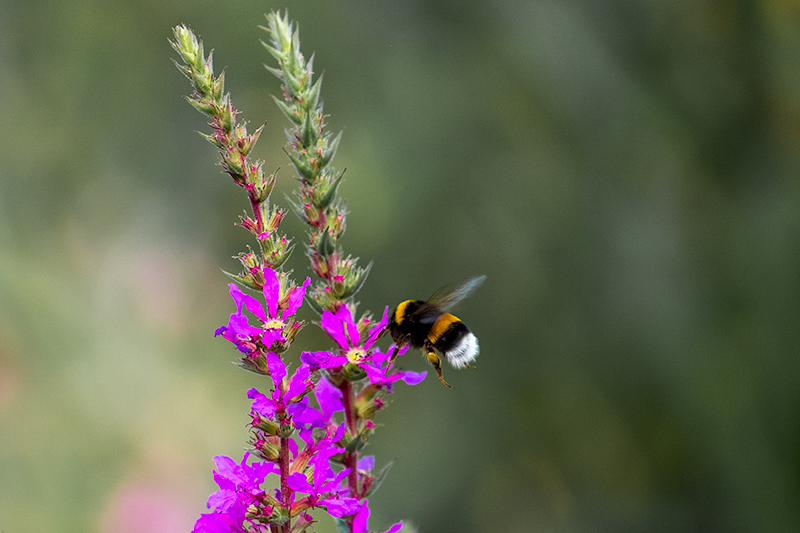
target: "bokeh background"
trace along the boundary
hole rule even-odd
[[[485,272],[489,281],[457,310],[482,342],[477,371],[445,370],[452,392],[432,378],[415,388],[399,386],[367,451],[396,465],[371,502],[374,530],[404,518],[421,532],[796,531],[800,517],[800,3],[792,0],[595,0],[295,1],[287,7],[301,26],[302,48],[325,74],[323,96],[331,130],[346,132],[334,166],[348,169],[341,191],[350,210],[344,251],[376,263],[359,301],[373,311],[409,298],[425,298],[439,286]],[[0,528],[5,532],[188,532],[213,488],[212,455],[240,456],[248,436],[246,388],[264,383],[230,364],[237,354],[213,333],[232,310],[222,269],[237,269],[233,256],[249,244],[247,232],[233,226],[247,201],[216,165],[217,152],[195,132],[206,129],[204,118],[181,98],[190,87],[171,62],[171,26],[186,22],[203,37],[251,129],[267,122],[256,152],[268,168],[283,167],[273,199],[280,204],[295,184],[282,148],[286,124],[269,97],[280,89],[261,64],[272,60],[259,44],[264,12],[288,6],[276,2],[184,0],[3,0],[0,4],[0,435]],[[311,326],[300,336],[294,353],[329,345]],[[310,272],[301,249],[288,264],[300,276]],[[289,215],[283,227],[302,242],[302,224]],[[426,369],[423,357],[411,353],[402,360],[407,369]],[[324,516],[318,531],[333,531]]]

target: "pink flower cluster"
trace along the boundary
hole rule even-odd
[[[237,310],[217,333],[235,344],[246,360],[253,361],[272,381],[270,391],[265,394],[254,388],[247,391],[251,404],[252,447],[239,464],[227,456],[216,456],[214,478],[220,488],[210,496],[207,505],[213,511],[202,515],[193,528],[195,533],[261,532],[274,531],[303,531],[313,520],[308,513],[314,509],[322,509],[335,518],[346,521],[353,533],[367,533],[368,497],[374,480],[372,473],[374,458],[364,457],[347,465],[345,459],[352,450],[362,448],[375,425],[370,420],[383,405],[380,395],[391,392],[396,380],[414,385],[422,381],[427,374],[396,370],[387,363],[388,356],[375,345],[387,324],[387,308],[378,324],[356,324],[348,307],[343,305],[335,312],[323,311],[320,325],[338,346],[332,351],[302,352],[300,365],[291,373],[274,348],[287,343],[286,329],[294,324],[293,316],[301,306],[308,280],[301,286],[283,288],[278,273],[264,268],[264,305],[231,283],[230,292]],[[360,387],[349,414],[341,415],[346,409],[343,391],[354,383]],[[387,533],[399,531],[403,522],[397,522]]]

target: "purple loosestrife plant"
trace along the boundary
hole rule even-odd
[[[278,64],[266,68],[282,81],[283,98],[274,100],[290,122],[286,152],[299,177],[300,185],[291,207],[307,225],[306,255],[318,280],[312,287],[310,277],[298,285],[282,267],[293,250],[289,239],[278,231],[285,212],[268,202],[277,174],[264,174],[262,161],[253,161],[248,157],[264,126],[249,135],[224,88],[224,73],[214,76],[211,55],[204,56],[202,43],[187,26],[176,26],[171,44],[182,60],[176,64],[192,83],[193,91],[187,100],[210,119],[211,134],[201,134],[220,150],[220,166],[247,194],[252,214],[240,218],[239,225],[254,235],[258,248],[239,254],[242,272],[228,275],[233,281],[228,288],[236,310],[215,333],[234,344],[240,355],[239,366],[268,378],[264,387],[249,389],[251,445],[240,462],[225,456],[215,456],[214,479],[220,488],[207,499],[210,512],[200,515],[193,532],[295,533],[309,530],[320,510],[332,516],[341,533],[368,533],[368,499],[383,481],[391,462],[374,474],[375,458],[360,454],[375,429],[373,419],[398,380],[415,386],[427,375],[393,368],[388,354],[396,352],[394,344],[384,353],[376,343],[388,326],[388,307],[377,322],[369,313],[356,320],[354,296],[364,283],[370,267],[358,267],[356,259],[344,255],[339,241],[345,230],[345,208],[337,192],[343,173],[336,174],[330,165],[342,136],[333,137],[325,131],[320,95],[321,79],[313,80],[312,60],[306,61],[301,53],[297,28],[285,15],[267,14],[270,42],[263,44]],[[302,352],[292,365],[286,356],[305,322],[296,318],[305,300],[320,315],[319,326],[330,336],[332,349]],[[403,525],[399,521],[386,532],[397,532]]]

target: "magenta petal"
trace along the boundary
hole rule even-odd
[[[276,386],[281,383],[283,379],[287,374],[286,366],[285,365],[278,355],[272,352],[267,352],[266,357],[268,368],[273,381]]]
[[[427,370],[420,373],[409,371],[405,371],[400,378],[404,382],[409,385],[415,385],[423,381],[427,374]]]
[[[327,369],[345,365],[348,361],[347,356],[336,356],[329,352],[321,351],[316,352],[303,352],[301,355],[301,361],[307,364],[315,370],[322,368]]]
[[[375,456],[364,456],[358,459],[357,465],[357,469],[361,471],[371,472],[374,468],[375,460]]]
[[[358,500],[354,498],[342,498],[340,499],[324,499],[319,501],[319,504],[325,505],[328,513],[329,514],[335,517],[339,517],[352,515],[358,512],[360,507],[360,504]]]
[[[207,508],[211,509],[213,508],[219,511],[224,511],[237,501],[237,493],[232,490],[218,490],[210,495],[207,502]]]
[[[305,392],[306,388],[306,381],[310,374],[310,367],[306,364],[301,364],[295,372],[290,381],[289,386],[284,396],[287,401]]]
[[[403,525],[403,521],[400,521],[389,528],[385,533],[395,533],[401,529]]]
[[[285,342],[286,338],[282,334],[282,330],[278,329],[268,329],[264,331],[262,336],[261,341],[265,347],[270,348],[276,342]]]
[[[244,315],[235,313],[229,316],[228,329],[236,336],[258,336],[262,332],[261,328],[250,326],[247,317]]]
[[[346,351],[349,350],[349,345],[344,330],[344,326],[335,314],[327,310],[324,310],[321,318],[320,325],[325,330],[342,349]]]
[[[251,409],[266,418],[270,418],[274,415],[277,405],[272,399],[261,393],[254,388],[252,388],[247,391],[248,398],[252,399],[251,405]]]
[[[263,292],[270,318],[277,318],[278,303],[280,298],[280,283],[277,275],[274,270],[265,267],[263,268],[264,280]]]
[[[308,481],[305,475],[300,472],[296,472],[291,474],[287,478],[287,483],[289,487],[295,491],[300,492],[307,494],[315,494],[314,488]]]
[[[333,413],[344,410],[342,395],[341,391],[330,383],[324,376],[318,383],[314,393],[323,416],[323,421],[327,423],[332,421]]]
[[[297,311],[302,304],[306,290],[310,283],[310,279],[308,276],[302,286],[294,288],[290,294],[287,307],[283,314],[284,319],[289,317]]]
[[[368,500],[364,500],[360,509],[354,517],[353,522],[353,533],[364,533],[368,531],[368,520],[370,513],[368,505]]]
[[[229,293],[237,306],[237,309],[240,314],[243,306],[254,315],[263,321],[267,321],[263,307],[257,299],[249,295],[242,292],[236,284],[230,282],[229,287]]]
[[[365,348],[368,350],[376,341],[388,324],[388,306],[386,306],[384,312],[382,319],[378,324],[369,330],[367,339],[364,344]]]
[[[378,384],[387,381],[384,374],[384,370],[375,367],[370,364],[362,364],[361,367],[365,372],[371,384]]]
[[[338,426],[334,435],[332,439],[330,440],[333,442],[339,442],[344,436],[346,425],[343,423]]]
[[[336,315],[343,324],[346,329],[347,336],[350,342],[349,346],[354,347],[360,345],[360,336],[357,325],[355,323],[350,310],[346,305],[342,305],[336,313]]]
[[[217,471],[220,475],[237,483],[243,481],[241,474],[241,466],[228,456],[219,455],[212,458],[217,468]]]

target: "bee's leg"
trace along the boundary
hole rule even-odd
[[[441,366],[440,359],[436,353],[432,350],[426,350],[426,355],[430,363],[433,365],[439,379],[443,384],[452,389],[453,387],[448,384],[443,378]]]
[[[399,353],[401,347],[400,343],[396,343],[393,348],[391,353],[389,357],[387,368],[391,368],[392,367],[395,360]]]
[[[473,369],[477,369],[477,367],[469,364],[467,364],[463,365],[467,368]]]

